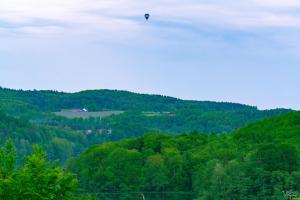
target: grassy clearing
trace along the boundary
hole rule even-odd
[[[147,117],[168,117],[175,116],[175,114],[170,112],[143,112],[143,115]]]
[[[125,112],[123,111],[108,111],[90,112],[77,112],[70,110],[64,110],[60,112],[55,112],[56,115],[62,116],[64,117],[73,119],[74,118],[88,118],[93,117],[97,118],[98,117],[102,118],[109,117],[113,115],[117,115],[122,114]]]

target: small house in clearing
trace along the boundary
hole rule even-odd
[[[87,112],[89,111],[85,108],[81,109],[77,108],[75,109],[65,110],[61,110],[63,111],[75,113],[86,112]]]

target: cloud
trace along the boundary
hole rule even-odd
[[[300,28],[300,16],[293,13],[292,11],[300,7],[300,2],[297,0],[246,0],[240,3],[235,0],[221,0],[217,1],[197,0],[187,0],[183,2],[182,0],[155,0],[149,1],[127,0],[28,0],[0,0],[0,21],[21,26],[28,26],[28,28],[22,28],[26,31],[34,26],[39,26],[37,29],[43,28],[43,21],[53,22],[55,24],[48,24],[44,26],[45,32],[49,31],[54,32],[49,26],[57,26],[57,24],[66,27],[71,31],[85,33],[99,31],[124,31],[133,29],[137,30],[142,28],[136,17],[142,18],[143,12],[149,12],[153,14],[153,20],[175,21],[181,23],[191,24],[195,26],[208,25],[217,27],[234,29],[245,28],[262,28],[271,27],[284,28],[288,27],[295,28]]]
[[[293,45],[293,41],[300,41],[296,36],[300,31],[300,16],[295,11],[300,8],[300,2],[296,0],[245,0],[241,2],[234,0],[153,0],[149,1],[129,0],[0,0],[0,35],[10,36],[14,38],[30,37],[60,37],[76,41],[77,40],[87,41],[96,44],[112,44],[137,46],[142,47],[149,46],[190,45],[195,46],[199,44],[203,47],[214,49],[255,47],[252,43],[260,45],[268,49],[273,48],[275,44],[299,51],[298,43]],[[151,19],[147,24],[143,18],[144,12],[150,12]]]
[[[254,0],[254,3],[260,6],[263,6],[267,8],[278,8],[282,10],[289,9],[296,9],[300,7],[300,1],[296,0]]]

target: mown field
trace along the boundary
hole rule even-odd
[[[122,114],[125,112],[123,111],[108,111],[90,112],[76,112],[69,110],[65,110],[58,112],[54,112],[56,115],[65,117],[70,119],[79,118],[88,118],[92,117],[96,118],[100,117],[101,118],[109,117],[113,115],[117,115]]]

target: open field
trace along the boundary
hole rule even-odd
[[[118,115],[124,113],[124,111],[108,111],[90,112],[76,112],[69,110],[64,110],[60,112],[55,112],[55,114],[61,116],[73,119],[74,118],[81,118],[98,117],[103,118],[112,116],[113,115]]]
[[[170,116],[168,117],[173,116],[177,116],[173,113],[169,112],[142,112],[144,116],[149,117],[161,117]]]

